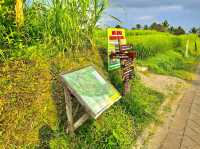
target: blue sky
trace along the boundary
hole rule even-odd
[[[100,22],[104,25],[112,26],[120,23],[108,16],[110,15],[115,16],[123,22],[121,25],[125,27],[130,28],[134,26],[139,23],[145,25],[145,24],[149,25],[153,22],[161,22],[166,19],[167,19],[170,24],[174,26],[178,26],[180,25],[186,29],[187,30],[188,30],[194,26],[199,27],[200,27],[200,0],[110,0],[109,8],[107,8]]]

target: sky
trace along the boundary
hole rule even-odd
[[[100,23],[103,26],[113,26],[119,24],[116,20],[109,16],[111,15],[117,18],[122,21],[121,25],[124,27],[128,28],[132,28],[133,27],[137,24],[148,25],[152,24],[154,22],[163,22],[165,19],[168,20],[169,24],[175,26],[181,26],[185,29],[188,30],[193,27],[200,27],[200,0],[110,0],[110,3],[108,7],[105,11]]]

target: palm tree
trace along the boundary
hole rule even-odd
[[[148,30],[148,25],[144,25],[144,30]]]
[[[139,29],[141,29],[141,25],[140,24],[136,24],[136,28]]]
[[[170,28],[169,26],[169,32],[173,33],[175,29],[172,25]]]
[[[157,25],[156,21],[155,23],[154,21],[150,27],[152,29],[156,29]]]
[[[118,25],[116,25],[115,28],[122,28],[122,26]]]
[[[200,26],[197,30],[197,33],[200,38]]]
[[[167,20],[163,20],[165,21],[161,24],[166,28],[170,27],[169,26],[169,24]]]
[[[190,30],[191,33],[196,34],[198,31],[198,29],[194,27]]]

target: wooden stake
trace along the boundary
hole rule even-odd
[[[69,92],[67,88],[65,86],[64,88],[65,100],[66,106],[66,110],[68,121],[68,126],[67,131],[69,131],[70,135],[73,135],[74,131],[73,118],[72,110],[72,106],[71,95],[70,97]]]
[[[188,38],[186,45],[185,56],[187,58],[188,58],[189,46],[189,42],[190,42]]]
[[[88,120],[89,116],[87,113],[86,113],[82,115],[81,118],[74,123],[74,130],[75,130],[79,127],[87,120]]]
[[[74,124],[74,116],[75,118],[77,111],[78,113],[78,108],[81,106],[77,105],[77,106],[74,110],[74,111],[75,112],[73,116],[72,97],[70,96],[70,92],[67,87],[64,87],[65,100],[66,106],[66,111],[68,122],[68,126],[66,130],[66,132],[70,134],[72,136],[74,136],[74,131],[79,127],[87,120],[88,120],[90,116],[89,115],[88,113],[84,113]]]
[[[124,82],[124,90],[123,95],[126,95],[126,93],[130,92],[130,88],[129,81],[127,80],[125,81]]]

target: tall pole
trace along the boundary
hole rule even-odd
[[[186,44],[185,57],[188,58],[189,46],[189,41],[190,43],[189,38],[186,43]]]
[[[126,95],[126,92],[127,94],[130,90],[129,80],[125,78],[121,77],[123,78],[123,93],[121,94]],[[118,39],[119,49],[119,53],[122,53],[121,44],[120,39]],[[124,74],[124,69],[126,68],[122,67],[122,63],[124,63],[122,59],[120,57],[121,70],[122,68],[122,70]],[[123,75],[122,74],[122,76],[123,76]]]
[[[15,9],[16,17],[16,21],[17,27],[18,29],[23,26],[24,22],[23,6],[23,0],[16,0]]]

